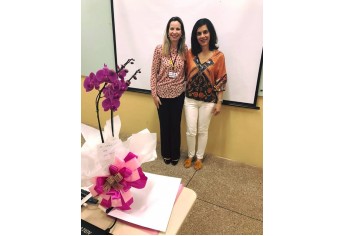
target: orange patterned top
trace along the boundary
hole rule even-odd
[[[178,97],[182,93],[185,91],[185,62],[181,56],[182,55],[177,54],[177,49],[171,49],[171,55],[167,56],[162,56],[162,45],[158,45],[155,49],[152,62],[150,83],[151,87],[151,93],[153,97],[172,98]],[[173,70],[176,74],[176,78],[169,78],[169,72]],[[187,45],[185,48],[186,52],[188,50]]]
[[[218,98],[217,97],[217,91],[225,91],[225,87],[227,80],[227,76],[225,64],[225,58],[223,53],[218,50],[214,50],[214,52],[210,59],[208,59],[205,63],[201,64],[199,60],[198,56],[194,56],[190,49],[187,54],[187,76],[186,97],[206,102],[211,102],[216,103]]]

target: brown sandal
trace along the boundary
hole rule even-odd
[[[192,158],[189,158],[185,160],[184,165],[185,168],[190,168],[192,164]]]
[[[203,166],[203,164],[201,160],[197,159],[197,160],[194,164],[194,169],[196,170],[200,170]]]

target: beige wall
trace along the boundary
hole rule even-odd
[[[209,131],[209,138],[206,152],[217,156],[258,167],[263,167],[263,97],[258,97],[257,105],[261,110],[247,109],[224,105],[223,104],[221,114],[212,118]],[[121,105],[118,111],[114,112],[114,115],[119,115],[122,123],[121,132],[126,135],[132,134],[147,128],[152,132],[156,133],[159,141],[159,125],[158,116],[154,105],[150,95],[126,91],[121,99]],[[86,93],[83,87],[83,83],[84,79],[82,77],[81,84],[81,122],[88,125],[98,128],[95,107],[96,90]],[[184,113],[182,115],[182,123],[181,127],[182,139],[181,149],[187,150],[185,133],[186,129]],[[100,103],[100,115],[102,128],[106,120],[110,119],[110,112],[104,112]]]

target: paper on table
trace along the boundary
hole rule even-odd
[[[125,221],[145,227],[165,232],[167,228],[169,220],[175,200],[177,194],[180,186],[181,178],[170,177],[166,176],[153,174],[144,172],[148,179],[144,189],[137,189],[131,188],[131,192],[133,196],[134,202],[131,206],[131,210],[122,211],[115,209],[108,213],[108,215],[121,219]]]

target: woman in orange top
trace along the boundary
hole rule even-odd
[[[197,170],[202,169],[202,161],[207,143],[208,137],[208,130],[212,115],[218,115],[221,110],[221,106],[223,99],[223,93],[227,81],[227,77],[224,54],[218,50],[217,42],[218,42],[216,31],[212,23],[209,19],[204,18],[197,21],[193,28],[191,38],[191,48],[187,54],[187,61],[186,76],[187,80],[186,91],[186,97],[184,102],[184,106],[187,128],[186,137],[187,135],[188,157],[183,165],[187,168],[191,167],[193,158],[196,154],[196,161],[193,167]],[[198,141],[198,147],[195,151],[196,143]],[[197,135],[198,140],[195,139]]]

